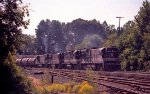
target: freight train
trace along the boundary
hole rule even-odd
[[[44,67],[60,69],[83,69],[83,70],[88,68],[92,68],[94,70],[112,71],[116,71],[120,70],[120,65],[118,57],[118,48],[114,47],[108,47],[110,48],[103,47],[105,48],[96,48],[88,49],[76,50],[68,51],[61,53],[52,53],[40,55],[18,55],[17,57],[16,64],[22,67]]]

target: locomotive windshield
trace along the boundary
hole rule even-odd
[[[117,59],[118,55],[118,49],[116,48],[105,48],[103,49],[102,50],[102,57],[104,58],[108,57],[107,58],[113,57],[114,59],[116,57]]]
[[[74,51],[75,59],[80,59],[81,57],[81,52],[77,50]]]

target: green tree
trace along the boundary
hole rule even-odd
[[[48,30],[49,32],[49,27],[50,21],[48,20],[44,21],[43,19],[42,21],[40,21],[39,25],[38,25],[36,30],[37,44],[37,52],[40,54],[45,53],[45,49],[44,51],[45,47],[43,43],[43,38],[46,34],[47,36]]]
[[[105,41],[103,45],[103,46],[108,47],[119,45],[116,43],[118,43],[117,40],[118,40],[117,31],[118,30],[116,30],[114,25],[107,25],[106,21],[104,21],[102,25],[104,26],[106,34],[106,38],[103,40]]]
[[[140,58],[139,62],[143,62],[144,64],[144,69],[148,71],[149,70],[150,72],[150,2],[146,0],[143,2],[143,5],[140,9],[140,10],[136,16],[135,17],[135,21],[137,25],[138,29],[137,27],[139,33],[141,37],[143,42],[139,45],[141,45],[140,53],[139,56]]]
[[[133,70],[143,70],[147,71],[150,70],[150,61],[149,56],[150,52],[149,51],[150,47],[149,43],[150,44],[149,38],[150,38],[148,35],[150,35],[150,4],[147,0],[143,2],[143,6],[140,9],[138,13],[135,17],[135,21],[133,22],[128,22],[124,27],[124,31],[127,31],[123,34],[124,38],[126,35],[126,39],[120,38],[121,39],[120,44],[121,44],[123,44],[122,48],[121,45],[119,46],[123,49],[122,52],[122,57],[124,57],[123,61],[127,61],[127,65],[131,65],[126,69]],[[126,54],[126,49],[130,49],[129,54]]]
[[[31,85],[28,80],[24,77],[19,69],[15,64],[15,57],[14,59],[16,49],[19,48],[20,43],[19,40],[23,26],[25,29],[29,23],[29,21],[28,20],[24,20],[25,17],[29,15],[28,9],[27,6],[24,6],[21,0],[0,0],[0,92],[3,94],[30,94],[32,91]]]
[[[21,42],[19,49],[17,49],[17,53],[20,54],[27,54],[25,55],[30,54],[36,54],[37,53],[36,48],[37,45],[35,36],[25,34],[21,34],[21,40],[20,38]]]
[[[45,34],[46,35],[48,40],[47,47],[48,45],[48,52],[61,52],[66,50],[66,49],[74,47],[74,46],[79,44],[80,46],[87,36],[93,36],[95,34],[103,40],[105,40],[106,39],[108,34],[113,32],[115,30],[113,25],[109,26],[107,25],[106,21],[102,24],[98,21],[94,19],[92,20],[86,20],[79,18],[77,19],[76,19],[71,22],[66,23],[62,23],[56,20],[51,20],[53,21],[48,20],[48,19],[44,21],[44,20],[41,21],[37,27],[36,32],[38,47],[38,51],[40,54],[45,52],[45,46],[43,42]]]
[[[121,34],[119,36],[112,34],[111,33],[105,43],[106,46],[112,45],[117,46],[120,50],[120,60],[122,67],[123,70],[140,70],[149,71],[150,69],[150,34],[150,2],[146,0],[143,2],[143,6],[140,9],[138,13],[135,17],[135,20],[133,21],[129,21],[123,26]]]
[[[55,52],[64,51],[65,49],[65,40],[64,35],[62,30],[63,28],[62,24],[58,21],[54,20],[51,21],[47,19],[46,21],[42,20],[37,27],[36,32],[37,41],[38,45],[38,53],[43,54],[41,53],[45,53],[46,48],[44,47],[49,47],[47,48],[48,52]],[[47,41],[45,44],[44,40],[46,37]]]
[[[66,24],[64,29],[63,30],[66,40],[67,47],[69,47],[70,44],[72,49],[72,47],[79,48],[85,48],[83,47],[87,48],[87,47],[89,48],[87,44],[91,44],[91,41],[90,40],[88,41],[87,38],[92,36],[95,35],[96,35],[102,39],[102,41],[106,39],[107,35],[106,32],[107,34],[107,29],[109,29],[108,24],[107,26],[106,20],[104,24],[102,24],[98,21],[94,19],[92,20],[86,20],[79,18],[77,19],[76,19],[71,22]],[[83,43],[84,40],[86,43]],[[85,41],[86,39],[87,41]]]

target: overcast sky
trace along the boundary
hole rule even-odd
[[[30,3],[29,8],[31,9],[30,13],[30,17],[29,17],[31,21],[28,30],[24,30],[24,33],[34,35],[35,33],[35,28],[37,28],[37,26],[42,19],[58,20],[61,22],[70,22],[75,19],[80,18],[87,20],[90,20],[95,19],[101,22],[101,23],[106,20],[108,24],[114,24],[117,28],[118,24],[118,19],[116,19],[116,16],[121,16],[125,18],[121,19],[121,26],[125,23],[130,20],[133,20],[135,15],[137,14],[139,10],[142,5],[142,2],[145,0],[23,0],[25,4],[26,3]]]

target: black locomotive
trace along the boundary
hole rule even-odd
[[[120,64],[118,58],[118,49],[114,47],[110,47],[112,48],[100,48],[84,49],[80,50],[68,51],[61,53],[46,54],[42,55],[21,55],[17,56],[17,63],[19,66],[26,67],[45,67],[61,69],[83,69],[92,68],[94,70],[114,71],[120,70]]]

